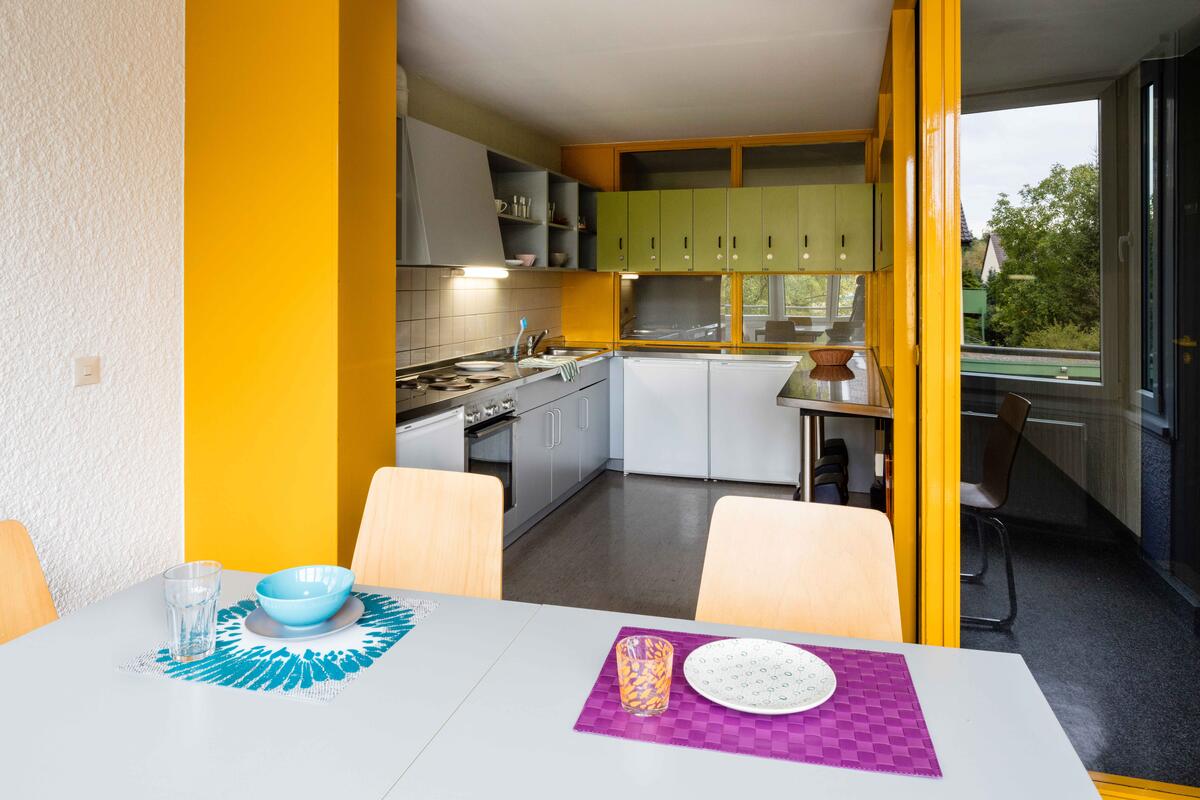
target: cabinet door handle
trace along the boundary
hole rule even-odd
[[[804,246],[807,250],[808,246],[808,237],[805,233],[804,238]]]
[[[623,249],[623,237],[618,237],[618,249],[621,250]]]
[[[722,237],[720,234],[718,237],[718,249],[722,248]]]
[[[769,250],[772,246],[772,236],[768,234],[768,248]]]
[[[688,236],[685,235],[683,242],[683,246],[685,250],[688,248]]]
[[[557,409],[552,409],[553,420],[553,424],[552,428],[554,432],[552,443],[552,447],[556,447],[561,444],[562,425],[561,422],[561,410],[556,408]]]
[[[655,238],[653,235],[650,242],[650,246],[652,250],[655,249]]]
[[[731,237],[731,245],[733,249],[736,249],[736,235],[735,235]]]
[[[545,445],[546,449],[552,449],[554,445],[553,440],[553,426],[554,428],[553,412],[548,410],[545,413],[547,420],[547,437]]]
[[[841,245],[842,249],[845,249],[845,234],[841,235]]]
[[[581,397],[582,409],[584,416],[583,423],[579,429],[586,431],[590,429],[590,402],[588,397]]]

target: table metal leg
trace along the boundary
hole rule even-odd
[[[800,445],[801,467],[800,484],[801,500],[811,502],[813,498],[813,485],[815,464],[820,455],[821,446],[823,441],[823,418],[815,415],[806,415],[801,413],[801,440]]]

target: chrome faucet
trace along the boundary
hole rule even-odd
[[[544,338],[550,332],[547,330],[543,330],[537,334],[533,334],[527,337],[527,355],[532,356],[534,355],[538,346]]]

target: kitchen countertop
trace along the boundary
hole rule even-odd
[[[488,353],[464,355],[455,358],[423,365],[417,368],[397,371],[396,404],[396,421],[398,425],[416,418],[438,413],[465,405],[484,394],[491,394],[501,389],[509,391],[536,381],[551,378],[558,374],[558,368],[534,369],[520,368],[506,351],[493,351]],[[466,360],[493,360],[502,362],[502,366],[493,371],[505,375],[505,380],[464,391],[445,393],[426,388],[416,389],[404,389],[398,385],[401,379],[432,371],[452,369],[457,362]],[[611,357],[611,351],[579,359],[581,365],[602,358]]]
[[[714,360],[761,360],[799,362],[797,368],[779,396],[779,404],[837,413],[884,417],[891,417],[891,404],[873,357],[868,351],[857,350],[848,367],[859,376],[849,381],[829,382],[812,379],[810,373],[814,365],[805,350],[780,348],[698,347],[676,347],[660,345],[638,345],[556,340],[547,342],[545,346],[596,350],[596,354],[578,357],[581,365],[612,357],[646,357]],[[397,388],[396,409],[396,424],[465,405],[482,395],[500,390],[510,391],[537,381],[552,378],[558,374],[557,368],[535,369],[519,368],[506,350],[463,356],[397,371],[397,381],[420,373],[452,368],[459,360],[498,360],[504,365],[495,371],[505,375],[506,380],[470,390],[445,395],[435,390],[413,390]]]
[[[845,367],[818,367],[806,352],[777,396],[777,404],[820,415],[843,415],[892,419],[892,401],[873,354],[869,351],[857,351]]]

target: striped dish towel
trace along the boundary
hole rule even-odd
[[[522,368],[545,369],[557,367],[561,378],[566,383],[574,380],[580,375],[580,368],[575,358],[568,356],[539,356],[522,359],[517,365]]]

